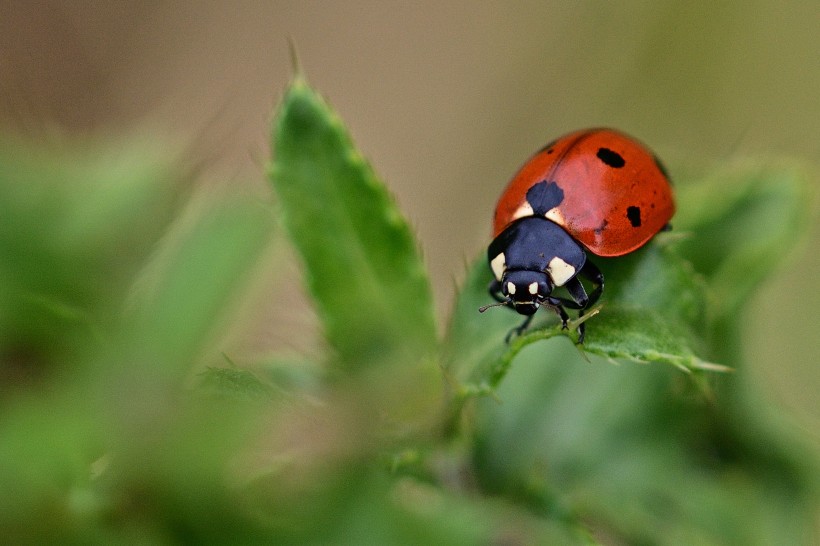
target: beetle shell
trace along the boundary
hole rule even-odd
[[[531,216],[542,216],[561,226],[575,239],[595,255],[609,257],[624,255],[640,247],[666,226],[675,212],[672,190],[666,171],[653,154],[639,142],[619,132],[609,129],[590,129],[569,134],[549,144],[531,158],[511,180],[499,201],[494,216],[494,238],[516,220]]]

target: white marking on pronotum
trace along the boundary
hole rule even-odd
[[[534,211],[531,205],[525,200],[512,215],[512,219],[515,220],[526,217],[534,216]]]
[[[512,295],[515,294],[516,289],[515,284],[511,283],[513,282],[508,282],[507,284],[507,288],[508,294]]]
[[[533,282],[529,285],[528,286],[528,290],[530,294],[535,295],[538,293],[538,286],[537,282]]]
[[[497,280],[500,281],[506,268],[505,253],[500,253],[490,262],[491,268]]]
[[[552,279],[555,286],[562,286],[575,275],[576,271],[575,268],[558,257],[554,257],[549,263],[547,269]]]

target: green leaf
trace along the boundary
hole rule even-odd
[[[308,287],[318,309],[328,341],[338,354],[340,366],[349,370],[376,365],[392,358],[417,360],[429,354],[435,346],[436,336],[430,285],[412,231],[384,186],[355,147],[341,121],[316,92],[298,76],[290,86],[278,111],[273,128],[274,160],[270,170],[270,177],[282,210],[285,226],[304,263]]]
[[[583,351],[613,359],[624,359],[645,363],[667,363],[687,371],[697,369],[723,370],[721,366],[708,362],[704,340],[704,317],[707,313],[705,285],[687,262],[676,255],[670,240],[653,242],[631,255],[617,259],[595,259],[606,279],[606,290],[598,305],[584,317],[587,330]],[[492,309],[479,316],[477,307],[489,301],[486,288],[491,278],[490,267],[480,258],[470,271],[465,287],[459,295],[446,341],[448,370],[461,383],[459,393],[461,397],[492,392],[500,384],[519,352],[532,343],[562,335],[575,339],[574,330],[579,321],[572,321],[569,330],[562,330],[556,318],[543,313],[548,317],[534,324],[527,333],[504,344],[504,336],[522,318],[506,308]]]
[[[706,359],[708,354],[705,342],[705,318],[708,313],[705,284],[689,263],[676,255],[674,242],[661,235],[653,242],[636,252],[618,259],[596,260],[605,275],[607,286],[606,295],[602,298],[601,313],[587,324],[588,333],[584,346],[585,351],[610,358],[625,359],[643,363],[660,362],[674,365],[684,370],[701,369],[723,369],[720,365],[710,364]]]

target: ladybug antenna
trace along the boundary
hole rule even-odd
[[[491,304],[486,305],[479,308],[479,312],[482,313],[486,311],[488,309],[493,307],[504,306],[508,306],[511,302],[511,300],[505,300],[507,301],[503,301]]]

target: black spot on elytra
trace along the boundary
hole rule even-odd
[[[550,210],[559,205],[564,200],[564,191],[554,182],[541,181],[530,188],[527,192],[526,199],[532,208],[535,215],[543,216]]]
[[[641,226],[641,211],[639,207],[635,206],[631,206],[627,208],[626,215],[632,226],[637,228]]]
[[[625,165],[625,161],[623,157],[616,152],[607,148],[598,148],[597,156],[602,162],[609,166],[613,168],[620,168]]]

